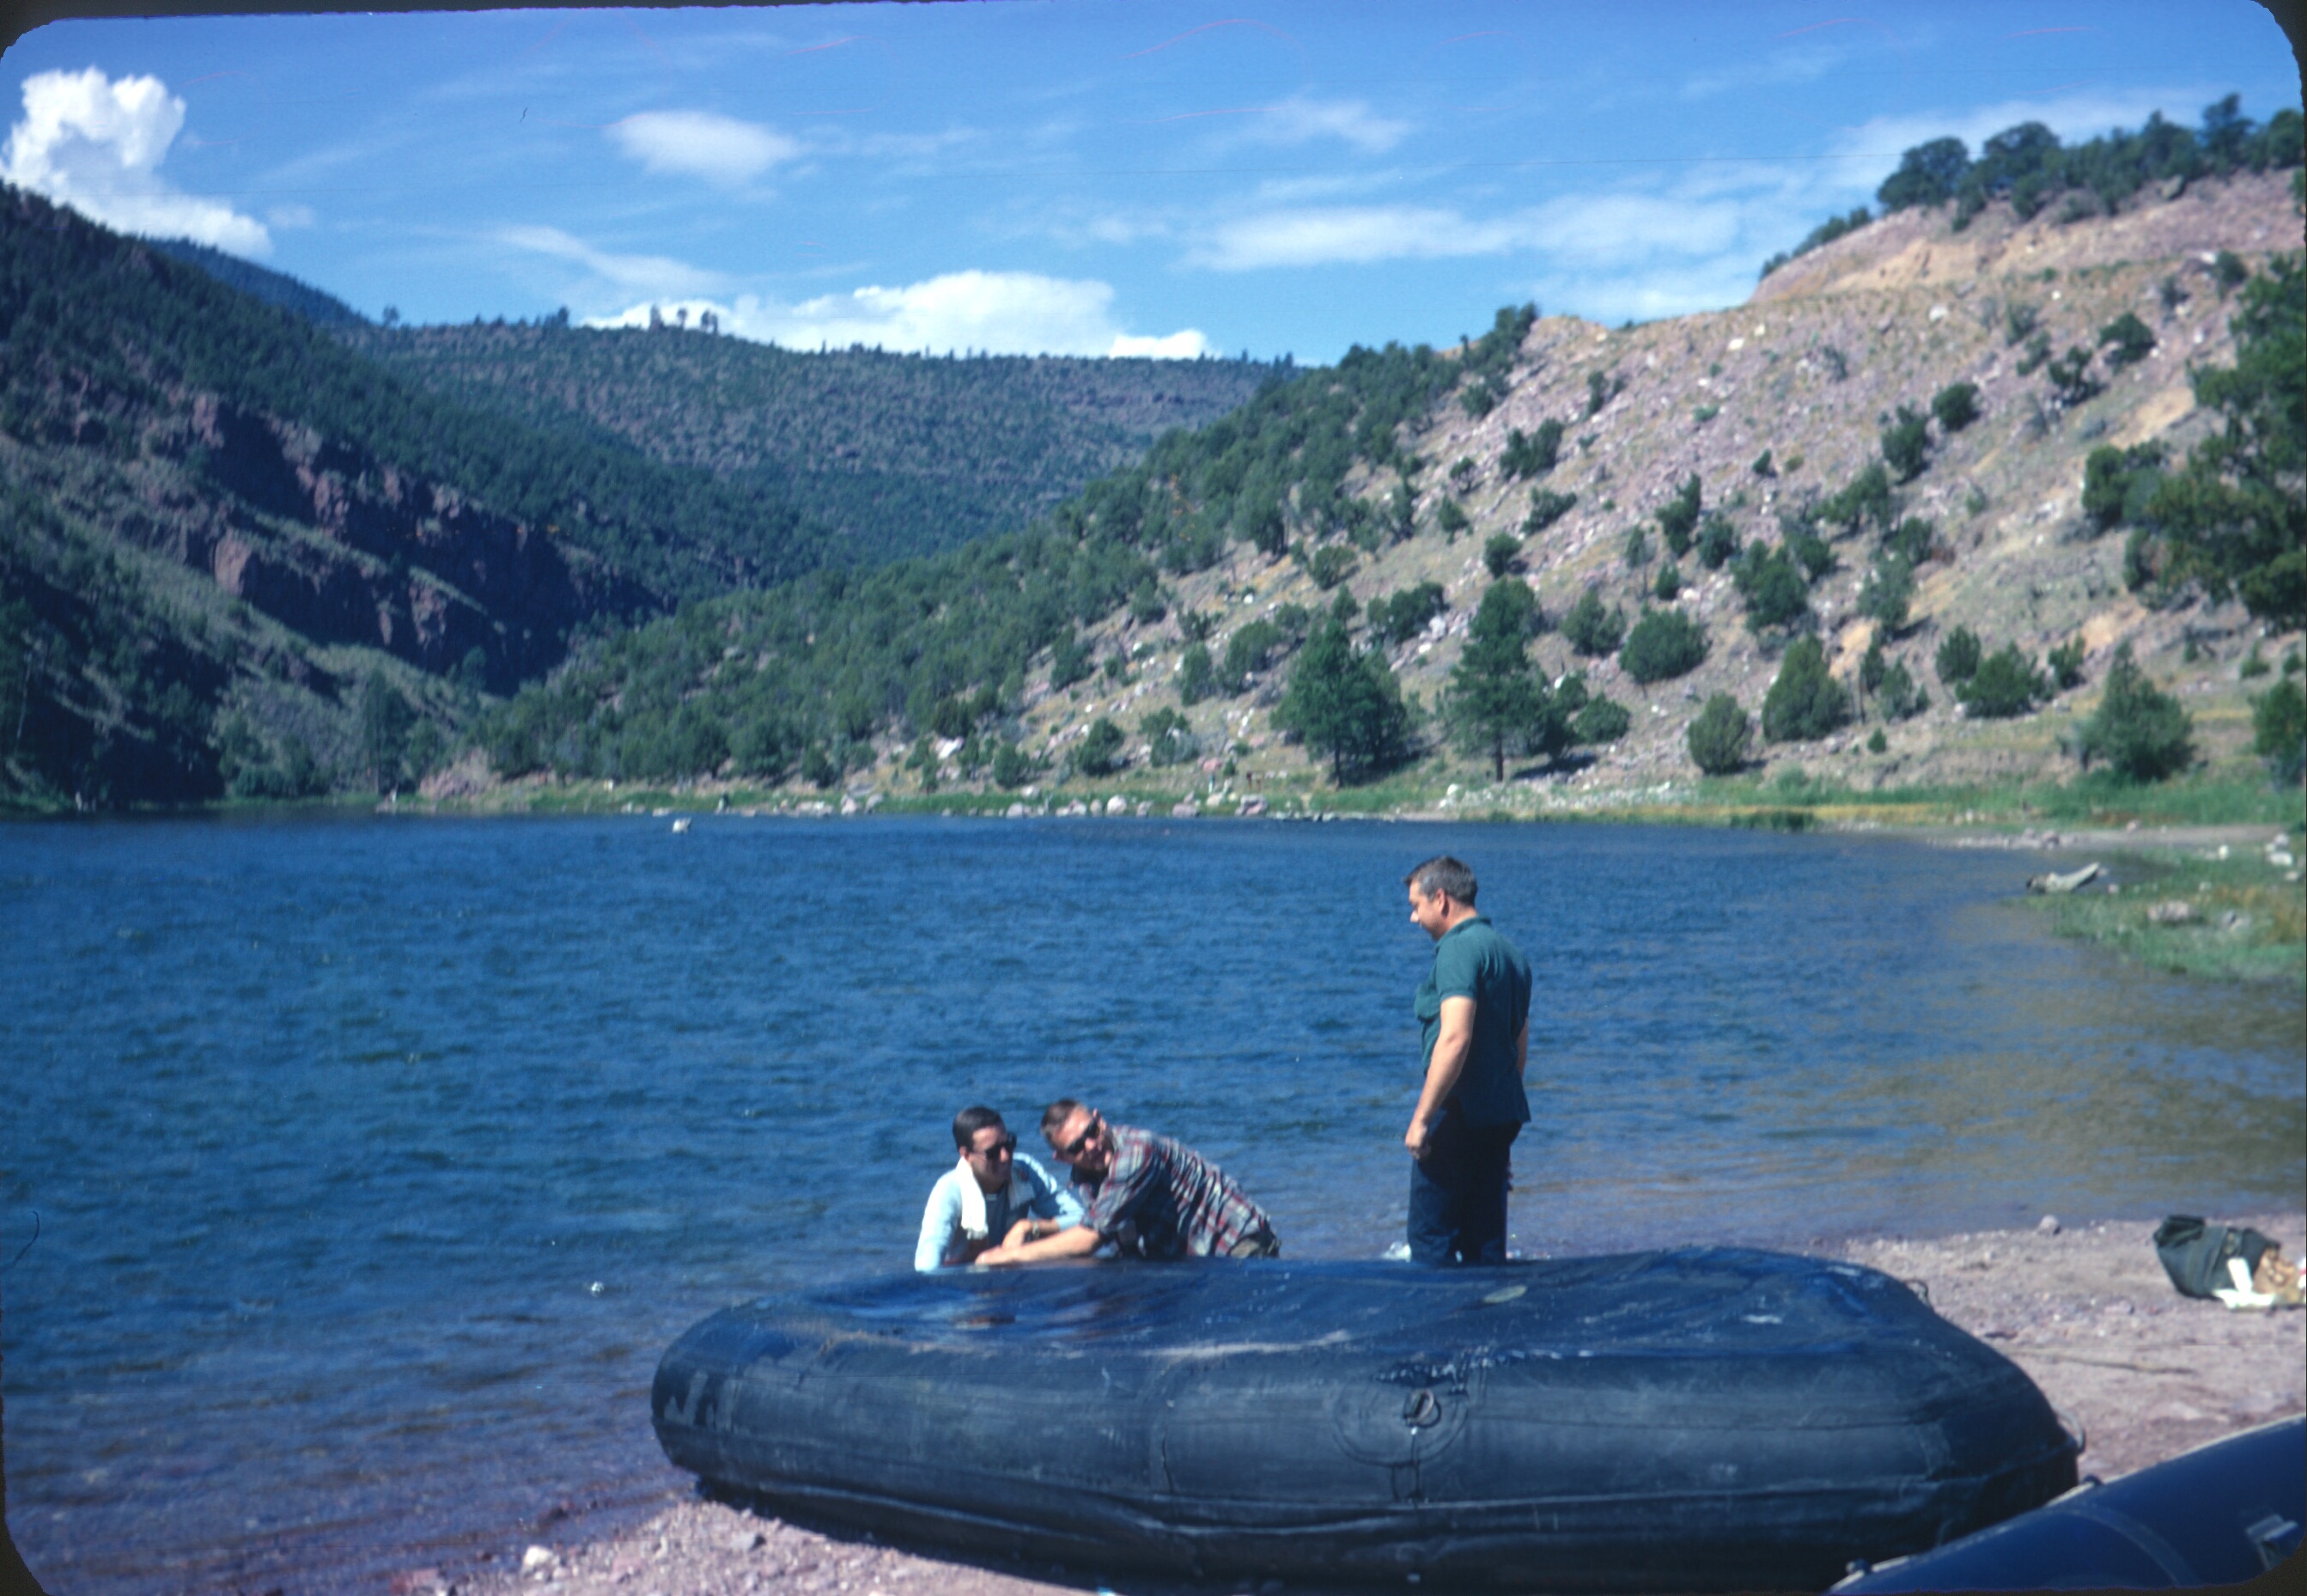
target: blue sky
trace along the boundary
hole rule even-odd
[[[785,344],[1070,353],[1248,353],[1329,362],[1353,342],[1449,341],[1522,300],[1617,323],[1739,303],[1764,259],[1827,217],[1866,201],[1906,146],[1950,132],[1969,142],[2029,118],[2077,140],[2162,112],[2186,124],[2230,90],[2257,119],[2299,99],[2297,72],[2281,31],[2251,0],[1887,4],[1856,14],[1812,4],[1193,4],[1172,0],[993,0],[970,4],[69,21],[26,35],[0,63],[11,117],[0,171],[117,227],[199,238],[304,279],[373,315],[389,305],[414,322],[570,313],[596,322],[713,308],[725,330]]]

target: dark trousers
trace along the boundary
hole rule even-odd
[[[1411,1260],[1428,1265],[1505,1263],[1510,1151],[1521,1126],[1472,1127],[1454,1110],[1445,1112],[1430,1132],[1426,1156],[1412,1162],[1407,1237]]]

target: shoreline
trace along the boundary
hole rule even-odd
[[[1857,1263],[1924,1286],[1935,1310],[2013,1360],[2087,1437],[2079,1471],[2108,1480],[2226,1435],[2307,1411],[2307,1312],[2233,1312],[2216,1301],[2183,1299],[2171,1286],[2149,1242],[2154,1221],[2112,1220],[2058,1226],[2047,1219],[2034,1229],[1964,1231],[1935,1237],[1865,1236],[1822,1245],[1815,1255]],[[824,1523],[792,1520],[690,1494],[632,1524],[565,1518],[556,1530],[508,1536],[466,1562],[404,1568],[390,1580],[393,1596],[510,1596],[523,1590],[562,1596],[684,1596],[690,1592],[936,1592],[956,1596],[1047,1596],[1098,1590],[1136,1596],[1196,1596],[1282,1588],[1273,1582],[1204,1582],[976,1557]],[[2256,1226],[2297,1259],[2307,1242],[2307,1213],[2217,1216],[2216,1223]]]

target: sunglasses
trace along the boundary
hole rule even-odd
[[[1093,1115],[1089,1125],[1081,1135],[1070,1143],[1055,1148],[1058,1154],[1062,1160],[1071,1160],[1078,1157],[1102,1133],[1104,1128],[1101,1116]]]
[[[989,1159],[1000,1159],[1011,1156],[1016,1145],[1016,1136],[1011,1132],[987,1149],[969,1149],[969,1156]]]

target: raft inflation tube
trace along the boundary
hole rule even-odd
[[[2054,1502],[1944,1547],[1862,1573],[1834,1587],[1838,1592],[2101,1589],[2173,1589],[2240,1583],[2256,1578],[2298,1556],[2307,1510],[2307,1420],[2294,1418],[2226,1437],[2104,1484],[2088,1482]]]
[[[1928,1549],[2049,1501],[2074,1484],[2076,1446],[2027,1376],[1995,1351],[1941,1319],[1904,1283],[1857,1266],[1747,1250],[1687,1249],[1444,1271],[1385,1263],[1108,1264],[906,1275],[762,1300],[714,1315],[687,1332],[661,1360],[651,1394],[655,1429],[670,1461],[722,1491],[782,1508],[998,1555],[1187,1574],[1591,1591],[1822,1590],[1851,1567]]]

